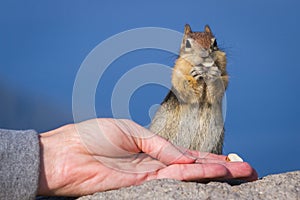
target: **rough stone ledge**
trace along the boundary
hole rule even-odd
[[[154,180],[150,181],[138,186],[134,186],[103,192],[96,193],[92,195],[84,196],[76,199],[78,200],[92,200],[113,199],[111,200],[120,199],[144,199],[148,200],[157,199],[165,200],[180,199],[217,199],[215,200],[224,199],[260,199],[265,200],[269,199],[273,200],[275,199],[298,200],[300,199],[300,171],[295,171],[286,173],[267,176],[257,181],[239,184],[233,186],[225,182],[210,182],[206,184],[191,182],[184,182],[170,179]],[[59,200],[68,200],[77,198],[38,198],[38,199]]]

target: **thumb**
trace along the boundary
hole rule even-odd
[[[140,146],[143,151],[144,152],[157,159],[167,165],[174,164],[188,164],[193,163],[195,162],[197,158],[189,154],[187,149],[173,145],[173,144],[161,137],[157,135],[154,135],[153,137],[145,139],[142,140]]]
[[[118,120],[118,126],[123,128],[122,130],[130,134],[136,144],[138,149],[163,163],[167,165],[174,164],[185,164],[194,163],[197,158],[191,155],[188,150],[182,147],[178,147],[174,145],[165,139],[159,136],[147,129],[139,125],[132,121],[128,120]]]

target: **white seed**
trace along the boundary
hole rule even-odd
[[[230,155],[229,153],[226,159],[227,161],[232,162],[243,162],[243,159],[241,157],[234,153],[230,153]]]
[[[204,65],[206,67],[210,67],[214,65],[214,62],[212,61],[210,62],[203,62],[202,65]]]

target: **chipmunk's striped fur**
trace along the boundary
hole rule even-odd
[[[172,77],[172,88],[162,103],[153,120],[151,125],[150,130],[166,138],[177,145],[204,152],[209,152],[221,154],[222,150],[224,135],[224,125],[222,113],[222,99],[228,83],[228,77],[226,69],[226,54],[218,48],[215,38],[209,26],[205,26],[204,32],[192,32],[190,26],[186,24],[180,51],[179,57],[176,61]]]

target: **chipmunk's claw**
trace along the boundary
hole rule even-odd
[[[214,65],[210,67],[207,67],[203,65],[198,65],[200,66],[194,66],[190,72],[191,75],[197,80],[199,80],[204,79],[206,83],[207,82],[212,82],[214,81],[221,76],[221,72],[218,68],[218,67]]]

